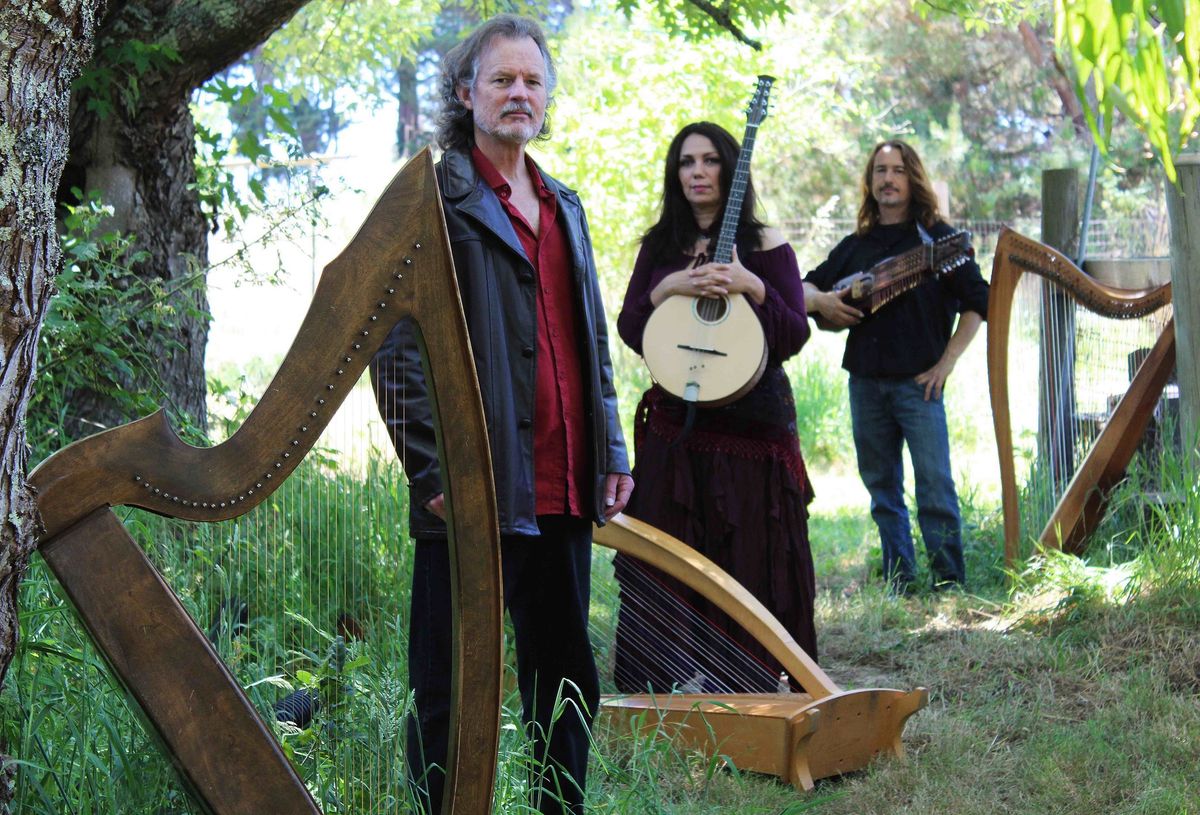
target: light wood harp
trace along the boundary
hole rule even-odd
[[[595,532],[595,542],[653,566],[707,598],[755,638],[804,689],[805,693],[690,693],[613,695],[602,700],[602,715],[618,722],[619,730],[634,726],[651,733],[664,724],[680,743],[704,753],[728,757],[736,767],[777,776],[800,790],[811,790],[816,780],[860,770],[879,756],[905,757],[901,734],[909,718],[928,703],[928,692],[922,686],[909,691],[881,688],[847,690],[838,686],[813,660],[766,607],[720,567],[683,542],[639,520],[620,515]]]
[[[45,461],[31,476],[45,528],[39,547],[97,646],[158,737],[198,804],[212,815],[319,814],[321,810],[236,680],[111,509],[122,504],[197,522],[221,521],[242,515],[268,498],[298,466],[398,319],[408,317],[416,324],[436,425],[449,520],[454,612],[454,699],[444,813],[483,815],[491,810],[498,743],[501,665],[501,594],[498,527],[485,423],[431,158],[425,150],[398,172],[343,253],[325,267],[311,306],[294,343],[265,394],[243,425],[224,443],[204,450],[181,442],[160,413],[74,443]]]
[[[1011,568],[1020,560],[1022,536],[1035,534],[1041,546],[1079,554],[1103,518],[1110,493],[1124,475],[1145,434],[1173,368],[1175,355],[1170,283],[1144,288],[1121,288],[1095,280],[1054,249],[1005,228],[998,241],[992,275],[988,317],[987,350],[990,390],[1001,477],[1006,561]],[[1161,328],[1156,338],[1132,343],[1124,355],[1087,349],[1117,332],[1118,323],[1101,323],[1101,319],[1126,322],[1148,317]],[[1077,382],[1077,369],[1100,367],[1098,362],[1084,360],[1085,353],[1116,366],[1116,376],[1110,374],[1100,407],[1086,407]],[[1034,414],[1025,424],[1037,430],[1025,486],[1019,488],[1013,431],[1015,411]],[[1025,519],[1029,528],[1022,531],[1022,507],[1036,502],[1034,493],[1048,493],[1049,515]],[[1018,334],[1037,351],[1037,363],[1027,355],[1010,367]],[[1028,318],[1014,319],[1014,306],[1021,299],[1030,312]],[[1025,373],[1026,383],[1013,389],[1012,374]],[[1092,339],[1084,339],[1083,322],[1093,321]],[[1034,286],[1018,285],[1032,275]]]

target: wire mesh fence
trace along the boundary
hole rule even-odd
[[[1148,212],[1144,218],[1121,218],[1093,220],[1089,225],[1086,247],[1088,257],[1151,257],[1169,255],[1169,230],[1164,212]],[[788,220],[781,227],[795,249],[803,270],[815,268],[841,239],[855,230],[855,220],[848,218],[815,218]],[[952,226],[971,231],[978,261],[985,277],[989,276],[996,243],[1002,228],[1008,227],[1030,237],[1040,237],[1040,218],[1033,216],[1004,221],[985,219],[951,219]]]

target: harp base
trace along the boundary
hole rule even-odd
[[[904,758],[901,735],[908,718],[927,704],[928,694],[923,687],[909,692],[885,689],[846,691],[814,700],[809,694],[687,694],[608,696],[601,701],[601,717],[622,729],[628,727],[646,732],[662,729],[677,743],[706,754],[726,756],[737,768],[772,775],[802,791],[812,790],[816,779],[845,774],[863,768],[882,753]]]

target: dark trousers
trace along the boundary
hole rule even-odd
[[[591,522],[559,516],[539,516],[539,536],[503,536],[501,547],[504,601],[513,624],[519,689],[523,705],[523,720],[533,743],[532,806],[543,815],[582,814],[591,725],[599,700],[599,682],[588,635],[588,609],[590,597]],[[409,680],[415,696],[415,717],[408,724],[407,752],[411,783],[428,815],[441,814],[450,714],[451,630],[449,549],[444,541],[417,540],[415,553],[409,651]],[[558,700],[566,700],[557,719],[553,716]]]

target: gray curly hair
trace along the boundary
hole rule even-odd
[[[532,19],[510,14],[502,14],[491,18],[482,24],[464,40],[450,50],[442,59],[439,89],[442,105],[437,118],[436,140],[443,150],[473,145],[474,139],[473,115],[457,95],[458,87],[474,87],[481,54],[493,38],[499,36],[514,40],[528,37],[536,43],[544,58],[546,69],[547,108],[549,108],[557,82],[557,76],[544,33],[538,23]],[[537,138],[544,139],[550,136],[548,113]]]

